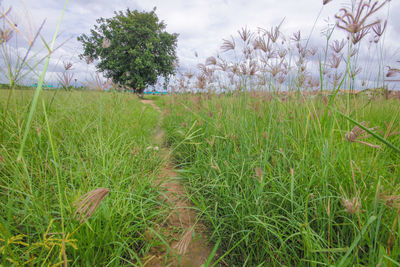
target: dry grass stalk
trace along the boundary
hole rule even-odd
[[[94,190],[87,193],[78,199],[73,205],[77,208],[73,216],[75,218],[81,223],[82,223],[87,219],[91,217],[106,196],[110,191],[109,189],[105,188],[98,188]]]

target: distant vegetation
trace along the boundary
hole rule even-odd
[[[139,94],[143,94],[144,90],[149,86],[155,84],[160,77],[167,81],[169,80],[169,76],[174,74],[175,70],[177,39],[178,35],[165,32],[166,24],[159,20],[154,10],[150,12],[140,12],[136,10],[132,11],[128,9],[124,12],[116,12],[114,17],[109,19],[101,18],[97,20],[98,25],[94,26],[89,35],[84,34],[78,37],[78,41],[82,43],[84,51],[80,56],[90,62],[97,60],[96,68],[120,87],[129,88]]]

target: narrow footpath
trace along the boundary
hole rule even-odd
[[[169,215],[164,224],[160,226],[159,232],[166,233],[169,238],[164,246],[156,247],[151,250],[151,254],[146,257],[145,266],[152,267],[174,266],[189,267],[200,267],[205,263],[212,250],[207,244],[206,227],[197,221],[197,214],[193,206],[187,196],[183,185],[175,178],[178,176],[174,169],[171,158],[171,152],[169,148],[163,145],[163,140],[165,134],[161,126],[163,115],[159,107],[151,100],[141,100],[142,103],[153,107],[156,111],[160,113],[160,119],[156,130],[155,139],[156,143],[160,145],[160,149],[163,160],[163,164],[159,178],[156,181],[156,186],[160,186],[164,190],[165,196],[163,199],[170,209]]]

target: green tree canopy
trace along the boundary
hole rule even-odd
[[[125,86],[130,87],[137,93],[141,94],[148,85],[154,85],[157,81],[158,77],[164,77],[167,81],[169,76],[175,73],[174,63],[177,59],[176,52],[177,40],[178,34],[171,34],[165,31],[166,24],[158,19],[154,9],[150,12],[140,12],[136,10],[132,11],[128,9],[124,12],[114,12],[115,16],[109,19],[101,18],[97,20],[98,25],[94,26],[89,35],[83,34],[77,38],[82,43],[84,48],[84,53],[79,56],[90,61],[95,60],[99,61],[96,66],[99,71],[104,73],[105,77],[110,78],[115,82]]]

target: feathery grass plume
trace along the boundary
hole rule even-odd
[[[382,27],[382,23],[377,24],[372,27],[373,32],[376,34],[373,41],[377,44],[384,33],[386,29],[387,25],[387,20],[385,20]]]
[[[253,43],[253,48],[256,50],[261,50],[265,53],[267,53],[271,51],[272,49],[272,45],[269,38],[266,39],[259,36],[259,37],[256,38]]]
[[[342,61],[343,57],[343,55],[340,55],[338,56],[334,54],[332,54],[328,61],[329,61],[329,67],[333,69],[338,69],[339,66]]]
[[[358,197],[355,197],[351,199],[342,198],[342,203],[345,207],[348,213],[353,214],[358,213],[360,208],[360,203]]]
[[[344,48],[346,43],[345,42],[343,39],[340,42],[337,40],[334,41],[333,44],[330,45],[330,47],[336,54],[340,54],[340,53],[343,49]]]
[[[283,19],[278,26],[273,27],[272,26],[270,30],[262,29],[264,28],[259,28],[260,31],[264,33],[264,35],[267,35],[268,37],[268,42],[271,41],[273,42],[271,43],[276,43],[280,35],[281,34],[280,29],[285,19]]]
[[[259,167],[257,167],[253,170],[255,170],[256,177],[257,177],[259,181],[262,181],[263,176],[263,172],[261,168]]]
[[[296,42],[300,42],[301,38],[301,32],[300,30],[294,33],[293,34],[291,38],[292,41]]]
[[[254,35],[251,31],[251,30],[246,27],[242,28],[242,29],[238,31],[238,33],[243,42],[245,42],[250,43]]]
[[[62,88],[67,90],[70,89],[72,83],[74,78],[74,73],[70,71],[74,70],[72,68],[73,64],[70,62],[63,62],[64,70],[62,73],[56,73],[57,79]]]
[[[180,241],[172,247],[174,248],[172,249],[176,249],[179,255],[181,255],[185,254],[189,245],[192,240],[193,236],[193,226],[192,228],[187,230]]]
[[[113,87],[113,83],[111,79],[103,80],[99,73],[94,74],[96,75],[91,74],[91,80],[86,80],[85,86],[90,90],[103,91],[111,89]]]
[[[91,217],[106,196],[110,191],[109,189],[105,188],[98,188],[94,190],[87,193],[78,199],[73,205],[77,208],[73,216],[75,218],[81,223],[82,223],[87,219]]]
[[[358,139],[364,139],[369,137],[372,135],[363,135],[367,132],[366,131],[358,126],[355,126],[351,131],[345,134],[345,137],[348,142],[355,142],[360,143],[366,145],[370,147],[377,148],[381,148],[381,146],[361,141]],[[366,127],[369,126],[367,125],[369,124],[364,121],[360,123],[360,124]],[[372,127],[374,128],[367,128],[371,131],[373,131],[377,130],[377,127]]]
[[[220,48],[222,51],[223,52],[227,52],[231,50],[235,50],[236,46],[236,44],[234,39],[231,35],[231,40],[223,39],[223,43]]]
[[[334,15],[337,20],[337,27],[348,32],[350,34],[351,40],[355,45],[357,43],[367,35],[372,27],[376,25],[381,23],[381,19],[376,19],[372,22],[368,21],[370,17],[378,11],[391,0],[385,0],[380,5],[379,1],[374,1],[358,0],[358,6],[354,11],[347,8],[341,8],[338,14]]]
[[[211,65],[216,65],[217,63],[217,61],[215,57],[213,56],[209,57],[208,57],[205,62],[205,64],[206,66]]]
[[[385,205],[391,208],[400,208],[400,195],[388,195],[382,194],[379,196],[382,201],[383,201]]]

